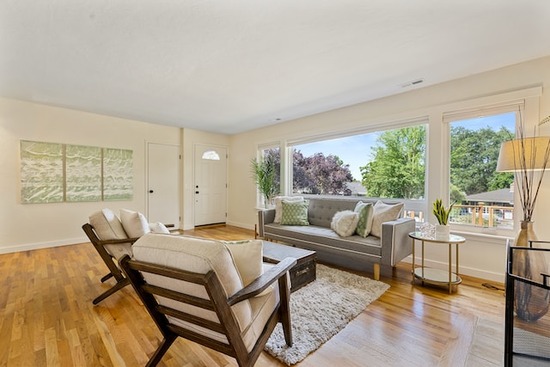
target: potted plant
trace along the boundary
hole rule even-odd
[[[449,235],[449,229],[448,222],[451,211],[454,205],[454,203],[447,208],[445,208],[441,199],[436,199],[433,205],[433,213],[437,219],[439,224],[436,227],[436,236],[440,236],[444,237]]]
[[[264,200],[264,204],[266,208],[271,204],[274,197],[278,192],[278,188],[275,181],[276,173],[276,166],[274,160],[267,158],[260,158],[251,160],[251,172],[259,191],[263,196]]]

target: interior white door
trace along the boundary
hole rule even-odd
[[[194,222],[195,226],[226,222],[227,202],[227,149],[224,147],[200,145],[195,145],[194,172],[194,197],[195,201]]]
[[[153,143],[147,143],[147,219],[151,222],[159,222],[179,228],[180,216],[179,174],[180,170],[180,155],[178,146]]]

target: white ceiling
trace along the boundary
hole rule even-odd
[[[544,56],[550,55],[550,0],[195,0],[2,0],[0,4],[0,96],[8,97],[150,122],[232,134],[442,82]],[[425,81],[417,86],[402,86],[418,79]]]

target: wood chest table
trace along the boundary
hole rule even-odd
[[[267,241],[263,241],[263,258],[265,262],[272,263],[277,263],[288,257],[292,257],[297,260],[297,264],[290,269],[291,293],[313,281],[316,279],[316,255],[315,251],[312,251],[290,246],[280,244]]]

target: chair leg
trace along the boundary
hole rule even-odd
[[[159,346],[151,358],[146,365],[146,367],[153,367],[157,365],[160,361],[168,349],[178,336],[174,334],[169,334],[171,335],[165,336],[165,337],[161,342]]]
[[[113,274],[112,273],[108,273],[108,274],[104,276],[101,278],[101,282],[103,283],[112,277],[113,277]]]
[[[111,288],[97,297],[93,300],[93,304],[96,305],[103,300],[119,290],[126,286],[130,284],[128,279],[124,279],[118,282]]]
[[[280,314],[280,319],[282,324],[285,341],[288,346],[292,346],[293,342],[290,313],[290,306],[289,302],[290,298],[290,290],[288,285],[287,276],[283,275],[279,280],[280,306],[279,310]]]

